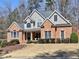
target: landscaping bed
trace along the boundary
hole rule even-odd
[[[16,50],[21,49],[25,46],[23,45],[16,44],[18,45],[9,46],[5,46],[7,47],[0,48],[0,55],[3,55],[11,52]]]

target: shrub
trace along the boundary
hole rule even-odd
[[[63,41],[59,38],[57,38],[57,42],[55,43],[61,43]]]
[[[71,35],[70,40],[71,43],[78,43],[78,37],[77,33],[73,32]]]
[[[45,43],[45,39],[40,39],[39,38],[38,43]]]
[[[45,39],[45,43],[49,43],[49,40],[51,39]]]
[[[6,47],[8,43],[6,40],[3,40],[0,45],[2,46],[0,47]]]
[[[69,43],[71,41],[69,40],[71,39],[67,38],[63,40],[63,43]]]
[[[0,39],[0,45],[2,41]]]
[[[55,43],[55,39],[51,38],[52,39],[40,39],[39,38],[38,43]]]
[[[18,39],[15,39],[11,40],[8,44],[8,45],[12,45],[19,44],[19,40]]]
[[[53,39],[55,38],[51,39],[50,43],[55,43],[55,39]]]

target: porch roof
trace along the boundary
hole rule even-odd
[[[28,29],[24,29],[25,32],[29,32],[40,31],[42,29],[40,28],[32,28],[30,29],[29,27]]]

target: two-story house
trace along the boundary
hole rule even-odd
[[[20,23],[13,22],[9,27],[7,30],[7,40],[8,42],[14,39],[18,39],[21,44],[25,43],[30,40],[36,40],[43,39],[47,39],[56,38],[54,39],[58,38],[63,39],[70,38],[70,36],[72,32],[72,25],[69,21],[69,20],[66,19],[58,12],[56,10],[53,12],[47,17],[44,15],[48,15],[48,13],[42,12],[46,14],[43,14],[37,10],[35,8],[32,13],[23,20],[23,23],[20,24]]]

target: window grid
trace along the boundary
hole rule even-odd
[[[45,37],[46,39],[50,39],[51,37],[51,31],[45,31]]]
[[[11,33],[11,37],[14,38],[18,38],[19,36],[19,32],[13,31]]]

